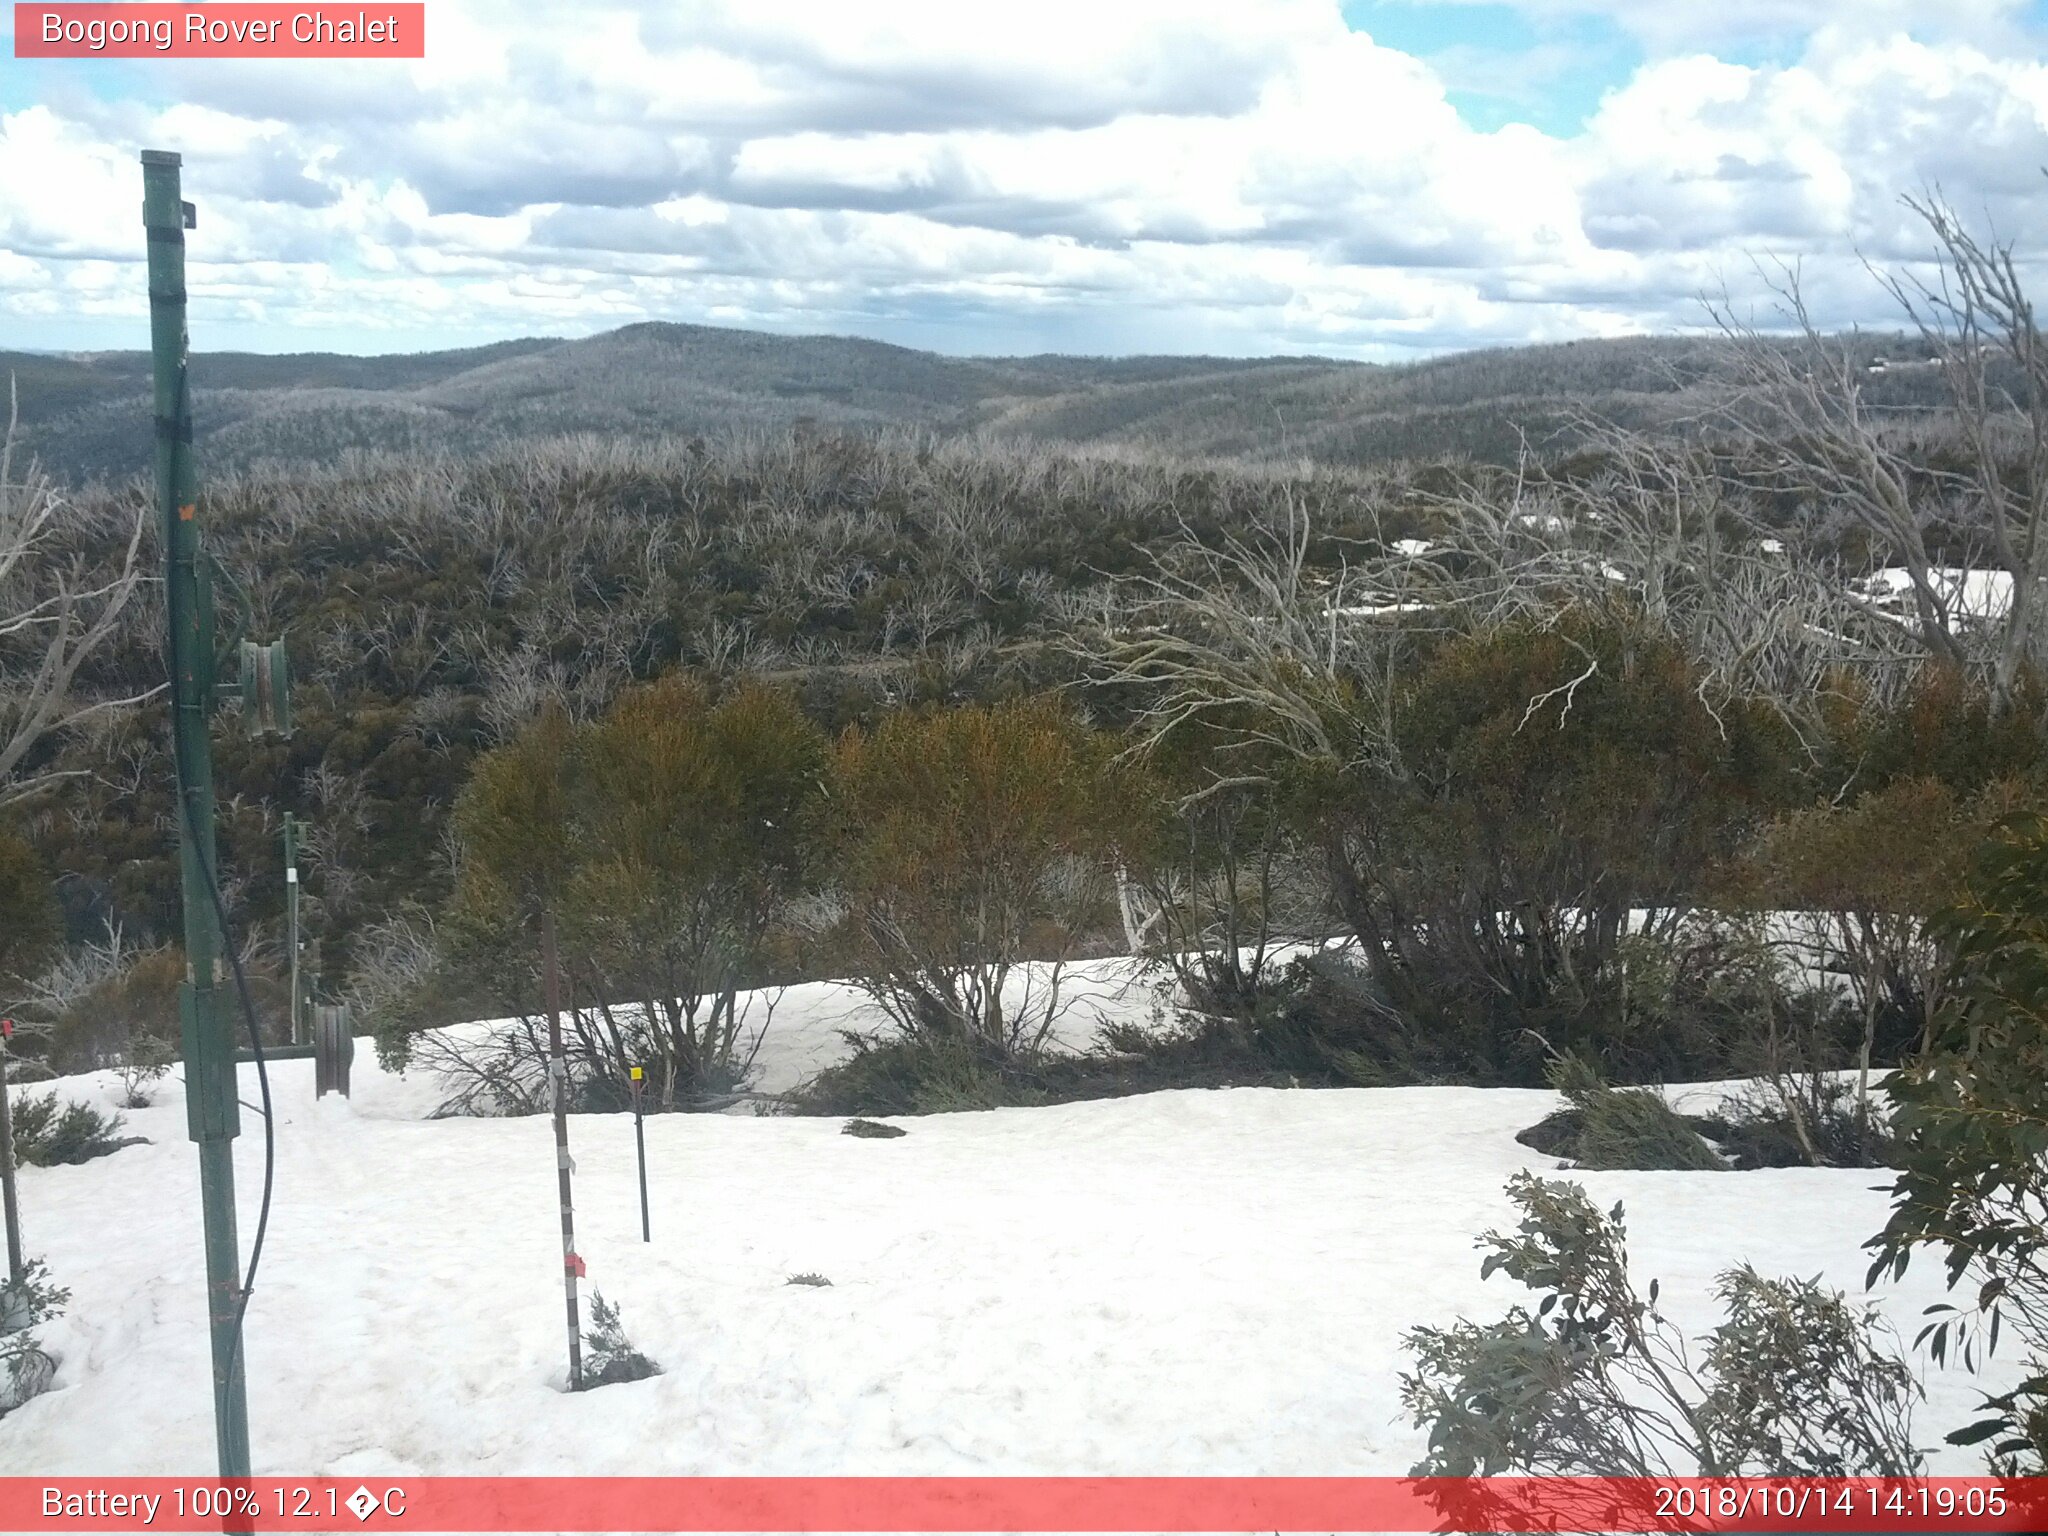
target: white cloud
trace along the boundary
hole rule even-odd
[[[1992,50],[1981,39],[2017,25],[2003,0],[1683,7],[1630,0],[1520,0],[1538,15],[1598,12],[1642,35],[1690,42],[1647,61],[1570,139],[1519,126],[1479,133],[1456,112],[1435,66],[1345,30],[1333,0],[1057,0],[1013,14],[940,4],[792,0],[552,10],[440,0],[430,14],[431,57],[413,64],[151,65],[170,105],[63,94],[0,118],[0,327],[33,320],[42,345],[62,331],[48,316],[142,313],[135,147],[182,147],[203,224],[192,245],[195,326],[258,323],[267,345],[290,345],[291,329],[353,318],[369,346],[398,346],[409,327],[470,336],[571,331],[650,316],[887,332],[896,340],[974,323],[991,351],[1082,338],[1229,351],[1319,350],[1361,356],[1698,323],[1695,293],[1747,274],[1749,253],[1801,257],[1831,316],[1887,321],[1883,298],[1856,259],[1905,260],[1926,247],[1897,196],[1932,183],[2009,235],[2048,241],[2048,71],[2039,48]],[[1764,29],[1770,13],[1811,30],[1794,62],[1761,66],[1719,58],[1709,44]]]
[[[1747,68],[1696,55],[1652,64],[1604,102],[1576,151],[1585,167],[1586,227],[1595,240],[1625,249],[1687,251],[1745,246],[1841,257],[1854,250],[1888,261],[1924,251],[1926,241],[1898,197],[1940,184],[1960,206],[1989,215],[2006,235],[2048,236],[2048,189],[2039,168],[2048,162],[2048,69],[2040,61],[1993,58],[1965,45],[1933,46],[1896,37],[1881,44],[1821,49],[1791,68]]]

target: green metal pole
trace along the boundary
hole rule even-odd
[[[142,152],[152,342],[158,510],[165,562],[187,967],[180,995],[189,1133],[199,1150],[218,1461],[222,1478],[247,1478],[251,1470],[245,1392],[236,1332],[240,1318],[241,1278],[234,1192],[233,1141],[240,1129],[233,1043],[221,1005],[224,948],[211,881],[217,866],[209,724],[216,692],[212,589],[199,538],[188,391],[184,230],[194,222],[191,206],[180,199],[180,157],[173,152]]]

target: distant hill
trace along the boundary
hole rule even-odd
[[[651,322],[580,340],[535,338],[458,351],[379,356],[194,354],[194,425],[207,469],[329,461],[348,451],[475,450],[520,437],[584,432],[635,437],[784,429],[805,418],[824,430],[867,430],[891,426],[1217,457],[1365,463],[1392,458],[1512,460],[1522,431],[1541,441],[1581,409],[1652,427],[1682,412],[1693,387],[1713,374],[1721,344],[1702,338],[1636,338],[1472,352],[1394,368],[1301,357],[1234,359],[1192,356],[959,358],[855,338],[779,334]],[[119,479],[150,465],[149,356],[141,352],[58,355],[0,352],[0,375],[16,379],[26,448],[62,480]],[[1898,338],[1868,337],[1854,343],[1897,356]]]

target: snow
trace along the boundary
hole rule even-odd
[[[1554,1166],[1513,1139],[1556,1104],[1549,1092],[1443,1088],[1175,1091],[1102,1102],[906,1119],[900,1140],[852,1139],[832,1120],[723,1115],[653,1117],[646,1123],[654,1242],[640,1242],[630,1115],[573,1118],[578,1248],[635,1342],[667,1367],[655,1380],[566,1395],[553,1148],[547,1119],[433,1120],[434,1083],[385,1073],[361,1041],[352,1101],[314,1100],[311,1062],[276,1063],[277,1206],[247,1322],[250,1413],[258,1474],[1402,1474],[1424,1447],[1397,1403],[1405,1328],[1499,1315],[1523,1292],[1479,1277],[1475,1236],[1511,1217],[1502,1185],[1514,1170]],[[128,1126],[152,1141],[79,1167],[21,1171],[26,1244],[73,1293],[67,1313],[43,1332],[60,1361],[53,1389],[0,1422],[0,1474],[186,1474],[213,1464],[197,1173],[175,1074]],[[1866,1239],[1887,1216],[1883,1172],[1803,1169],[1735,1173],[1573,1173],[1602,1205],[1625,1201],[1639,1282],[1658,1276],[1667,1310],[1695,1332],[1713,1322],[1712,1276],[1738,1261],[1860,1291]],[[856,993],[826,983],[785,994],[761,1062],[766,1087],[798,1077],[839,1050],[835,1029],[873,1023]],[[1145,1018],[1152,985],[1106,963],[1086,971],[1073,1039],[1106,1014]],[[1925,1444],[1974,1416],[1976,1379],[1934,1370],[1919,1422]],[[1875,1296],[1907,1338],[1942,1288],[1931,1257]],[[254,1227],[262,1157],[260,1122],[247,1112],[236,1154],[244,1250]],[[113,1104],[109,1073],[59,1083],[62,1093]],[[1976,1471],[1970,1452],[1941,1449],[1937,1470]],[[788,1286],[798,1272],[822,1272],[829,1288]]]
[[[1995,622],[2003,618],[2011,607],[2012,579],[2008,571],[1980,568],[1932,567],[1928,572],[1930,584],[1942,598],[1955,625]],[[1887,567],[1851,582],[1851,591],[1875,611],[1915,628],[1918,623],[1910,574],[1904,567]]]
[[[873,1035],[888,1030],[886,1014],[864,995],[842,982],[815,982],[788,987],[775,999],[772,1017],[755,1060],[750,1087],[763,1094],[784,1094],[848,1053],[843,1034]],[[1060,980],[1061,1000],[1051,1037],[1053,1045],[1076,1051],[1094,1044],[1104,1020],[1124,1019],[1147,1023],[1166,1012],[1172,988],[1164,978],[1142,974],[1126,956],[1080,962],[1064,967]],[[1020,972],[1009,978],[1004,994],[1006,1009],[1013,1018],[1029,1001],[1028,988],[1043,988],[1043,977]],[[746,1031],[752,1031],[763,1010],[759,1000],[742,1023]],[[1285,946],[1276,953],[1286,956],[1302,951]]]
[[[1327,613],[1333,617],[1379,617],[1391,614],[1432,611],[1436,604],[1420,601],[1397,600],[1380,603],[1352,605],[1331,608]]]

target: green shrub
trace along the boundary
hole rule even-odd
[[[1974,1284],[1963,1305],[1937,1304],[1920,1336],[1939,1362],[1953,1354],[1975,1369],[1996,1346],[2002,1329],[2018,1336],[2028,1358],[2019,1386],[1985,1401],[1985,1417],[1948,1437],[1955,1444],[1985,1444],[1992,1469],[2003,1476],[2048,1473],[2048,1155],[2048,854],[2048,816],[2026,812],[2003,821],[1977,856],[1963,899],[1933,921],[1938,941],[1952,946],[1957,966],[1931,1048],[1886,1079],[1900,1168],[1888,1225],[1872,1239],[1871,1281],[1888,1270],[1896,1279],[1923,1247],[1941,1253],[1948,1285]]]
[[[1466,1072],[1486,1081],[1540,1083],[1545,1057],[1531,1043],[1532,1030],[1559,1050],[1580,1049],[1615,1076],[1642,1080],[1714,1069],[1712,955],[1697,957],[1647,993],[1628,972],[1663,962],[1631,951],[1638,911],[1677,912],[1701,901],[1702,874],[1789,792],[1793,745],[1784,724],[1759,703],[1714,697],[1710,678],[1678,645],[1621,604],[1497,626],[1445,642],[1401,672],[1387,701],[1392,739],[1345,769],[1318,799],[1335,903],[1387,1001],[1429,1040],[1454,1040]]]
[[[763,1027],[742,998],[775,968],[777,919],[802,880],[801,806],[814,791],[826,744],[789,697],[751,684],[717,698],[699,681],[672,674],[624,694],[600,720],[578,726],[557,710],[542,713],[517,739],[481,758],[454,811],[462,858],[456,888],[438,932],[449,966],[424,969],[448,995],[493,993],[527,1022],[538,1016],[541,990],[533,921],[544,909],[556,915],[563,981],[565,1049],[583,1102],[623,1105],[631,1100],[631,1069],[642,1067],[649,1108],[688,1108],[743,1084]],[[458,1099],[478,1075],[443,1042],[438,1063],[459,1080]],[[541,1033],[529,1028],[500,1037],[516,1051]],[[423,969],[400,948],[400,973]],[[530,1076],[544,1065],[530,1050],[522,1069]]]
[[[984,1109],[1045,1102],[1045,1094],[1035,1080],[1034,1064],[958,1037],[930,1036],[877,1038],[849,1033],[843,1036],[851,1050],[847,1058],[819,1072],[784,1101],[793,1113],[840,1117],[897,1116]]]
[[[1967,798],[1936,777],[1901,778],[1846,804],[1830,800],[1774,820],[1721,878],[1727,897],[1759,910],[1793,910],[1809,915],[1826,965],[1848,977],[1858,1006],[1857,1061],[1866,1078],[1873,1061],[1896,1060],[1906,1049],[1927,1049],[1950,956],[1925,921],[1960,895],[1969,857],[1998,819],[2039,795],[2022,780],[1994,780]]]
[[[1691,1122],[1673,1110],[1659,1093],[1641,1088],[1615,1089],[1604,1084],[1592,1066],[1577,1054],[1566,1053],[1551,1063],[1550,1084],[1565,1097],[1572,1119],[1560,1150],[1580,1167],[1591,1170],[1723,1170],[1727,1165]]]
[[[1405,1337],[1417,1367],[1402,1376],[1402,1398],[1415,1424],[1429,1433],[1429,1453],[1412,1469],[1415,1476],[1467,1478],[1502,1474],[1633,1477],[1914,1475],[1922,1465],[1909,1425],[1919,1386],[1906,1366],[1883,1348],[1878,1315],[1811,1281],[1766,1279],[1745,1265],[1722,1273],[1717,1290],[1727,1310],[1723,1323],[1693,1347],[1657,1309],[1658,1284],[1639,1296],[1629,1272],[1622,1206],[1600,1213],[1579,1186],[1517,1174],[1507,1188],[1522,1217],[1515,1233],[1486,1233],[1482,1276],[1500,1271],[1542,1297],[1534,1310],[1518,1305],[1499,1323],[1412,1329]]]
[[[1877,1168],[1892,1166],[1897,1153],[1895,1139],[1885,1118],[1861,1103],[1854,1083],[1825,1072],[1804,1072],[1747,1084],[1720,1107],[1710,1119],[1710,1134],[1737,1169],[1802,1166]]]
[[[635,1347],[626,1336],[618,1307],[606,1301],[600,1292],[593,1291],[590,1306],[590,1325],[585,1333],[580,1388],[585,1390],[602,1385],[646,1379],[661,1372],[661,1367]]]
[[[49,873],[30,845],[8,830],[0,828],[0,978],[28,974],[60,936],[61,927]]]
[[[60,1314],[69,1297],[69,1291],[49,1283],[43,1261],[33,1259],[24,1264],[21,1276],[0,1282],[0,1317],[8,1330],[0,1334],[0,1400],[0,1417],[48,1388],[56,1363],[35,1338],[34,1328]]]
[[[991,706],[892,712],[870,730],[848,729],[833,750],[828,794],[820,806],[816,830],[847,912],[835,935],[852,975],[904,1035],[958,1038],[985,1053],[1025,1057],[1044,1047],[1061,1010],[1061,968],[1082,941],[1114,920],[1111,871],[1131,820],[1112,739],[1088,726],[1062,700],[1039,697]],[[959,1094],[975,1099],[981,1090],[963,1082]]]
[[[23,1165],[46,1166],[80,1164],[142,1141],[147,1138],[118,1136],[123,1123],[120,1114],[107,1116],[83,1102],[69,1101],[59,1110],[55,1091],[38,1097],[22,1095],[11,1106],[16,1162]]]

